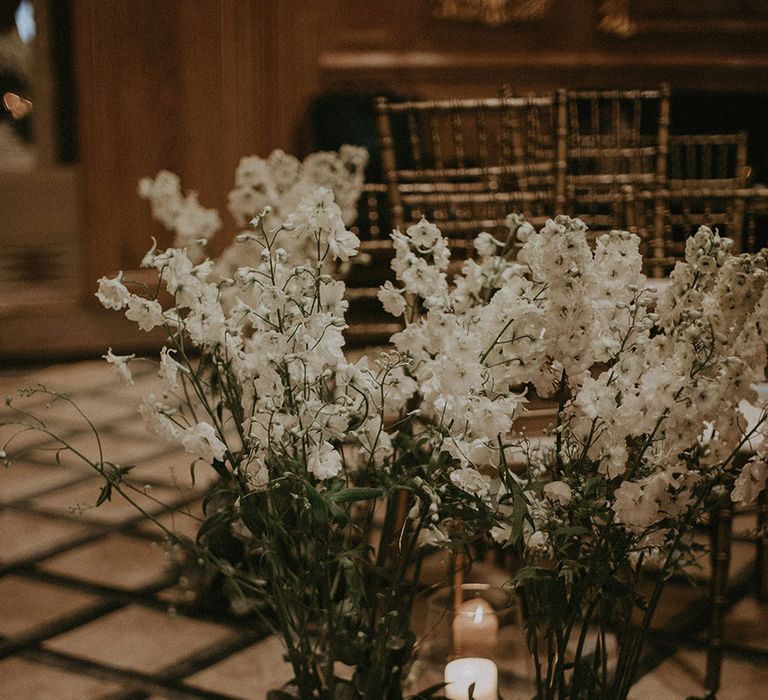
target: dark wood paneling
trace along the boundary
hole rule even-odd
[[[221,208],[232,185],[235,167],[241,155],[268,150],[271,138],[264,108],[269,99],[270,61],[267,3],[195,0],[136,0],[85,0],[75,3],[75,17],[79,97],[81,109],[81,164],[85,177],[85,283],[107,272],[135,267],[150,244],[151,234],[166,244],[171,236],[150,219],[146,202],[140,201],[136,193],[138,179],[164,168],[178,172],[185,187],[199,192],[202,203]]]

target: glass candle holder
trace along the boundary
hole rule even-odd
[[[453,680],[444,690],[446,697],[464,700],[471,681],[475,680],[486,695],[505,697],[531,697],[535,695],[534,668],[528,651],[517,599],[506,591],[484,583],[464,583],[457,589],[450,587],[441,588],[429,597],[413,626],[418,638],[416,659],[410,678],[409,690],[418,691],[436,684]],[[463,663],[452,664],[455,660]]]

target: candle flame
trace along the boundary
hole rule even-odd
[[[473,622],[476,624],[480,624],[484,617],[484,611],[482,606],[478,605],[475,610],[473,617]]]

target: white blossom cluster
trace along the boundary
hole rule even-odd
[[[525,386],[533,386],[540,396],[559,394],[561,409],[546,476],[529,462],[518,479],[528,502],[524,536],[533,550],[548,552],[548,531],[567,524],[569,504],[577,504],[590,477],[600,477],[613,520],[637,537],[639,548],[660,544],[670,531],[669,526],[695,502],[697,484],[712,478],[743,441],[746,422],[738,407],[742,400],[755,400],[753,385],[764,380],[768,334],[768,296],[765,254],[731,256],[730,242],[703,226],[688,243],[686,261],[677,264],[668,287],[659,295],[645,284],[637,236],[616,230],[598,237],[593,251],[588,244],[584,222],[559,216],[537,233],[517,229],[524,242],[516,263],[501,257],[502,243],[483,233],[477,240],[478,259],[465,262],[453,285],[445,278],[450,256],[440,230],[424,220],[393,236],[396,255],[392,265],[400,284],[382,287],[379,297],[387,311],[406,320],[406,328],[391,339],[397,349],[412,360],[410,372],[417,383],[423,410],[440,434],[439,447],[453,459],[451,481],[472,496],[479,496],[504,517],[509,511],[501,472],[510,459],[504,450],[517,446],[512,423],[525,407]],[[765,485],[765,461],[760,453],[738,478],[734,498],[750,498]],[[492,531],[502,539],[511,531],[502,525]]]
[[[155,178],[142,178],[139,183],[139,195],[149,201],[153,217],[175,234],[174,246],[187,249],[189,256],[198,261],[204,257],[204,246],[221,229],[222,223],[218,213],[201,205],[195,192],[182,193],[180,179],[176,174],[164,170],[159,172]]]
[[[356,205],[363,186],[364,171],[368,161],[367,150],[358,146],[342,145],[338,152],[324,151],[311,153],[303,162],[279,149],[265,159],[255,156],[243,157],[236,170],[235,185],[228,198],[228,208],[238,225],[243,226],[266,207],[270,207],[273,215],[279,222],[285,221],[309,192],[319,187],[324,187],[332,191],[344,222],[351,225],[356,216]]]
[[[228,209],[238,227],[245,228],[250,221],[266,209],[270,211],[269,226],[278,229],[298,207],[303,199],[321,186],[330,191],[341,210],[343,222],[348,226],[355,221],[357,202],[362,191],[368,152],[362,147],[343,145],[338,152],[314,152],[302,161],[278,149],[265,159],[255,155],[242,158],[235,172],[235,186],[228,196]],[[185,249],[192,260],[198,262],[204,258],[204,246],[223,225],[216,210],[203,208],[194,192],[182,194],[179,176],[163,170],[155,178],[143,178],[139,185],[139,195],[149,201],[153,217],[175,234],[174,247]],[[220,260],[219,267],[231,274],[239,265],[258,265],[261,247],[252,240],[247,245],[229,246]],[[309,242],[284,228],[276,242],[292,255],[298,265],[314,253]]]
[[[145,331],[164,326],[171,344],[161,351],[159,372],[165,383],[164,394],[145,396],[141,411],[148,429],[157,436],[180,443],[188,452],[207,462],[227,462],[246,488],[263,489],[279,465],[289,463],[321,482],[341,474],[345,458],[340,443],[352,440],[367,461],[384,466],[391,455],[391,445],[382,420],[383,411],[407,400],[413,388],[393,357],[374,370],[364,361],[349,365],[343,355],[346,302],[344,284],[320,272],[325,257],[344,261],[355,254],[360,241],[343,224],[341,211],[328,190],[321,188],[300,202],[290,219],[291,231],[321,249],[319,261],[298,266],[288,264],[285,250],[273,247],[275,232],[268,234],[258,266],[237,268],[232,278],[222,280],[215,274],[212,260],[195,265],[184,249],[150,250],[142,265],[156,270],[174,305],[170,308],[130,291],[121,277],[99,279],[98,299],[109,308],[122,310]],[[116,366],[122,378],[130,382],[129,357],[110,354],[105,357]],[[223,289],[229,292],[229,303],[222,305]],[[198,362],[190,360],[192,352],[200,355]]]

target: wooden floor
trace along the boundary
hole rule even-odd
[[[67,459],[59,466],[44,435],[26,434],[15,444],[32,448],[24,458],[0,471],[0,699],[27,700],[113,700],[217,698],[260,699],[291,677],[278,641],[259,623],[230,614],[213,614],[189,605],[173,562],[173,554],[161,543],[158,529],[119,498],[93,509],[102,485],[97,475]],[[208,483],[203,478],[191,485],[188,456],[146,437],[136,410],[138,398],[158,383],[151,366],[147,363],[132,388],[116,384],[106,363],[100,361],[31,368],[6,368],[0,371],[0,396],[39,382],[72,395],[101,431],[105,456],[122,464],[138,464],[133,476],[144,507],[181,532],[195,533],[195,518],[169,512],[171,507],[195,516]],[[643,675],[631,695],[638,700],[674,700],[703,695],[707,609],[706,586],[695,589],[686,583],[673,583],[665,594]],[[735,700],[768,697],[768,608],[752,597],[753,545],[735,542],[721,691],[717,698]],[[74,444],[95,456],[99,447],[80,416],[58,402],[46,409],[42,398],[25,397],[18,402],[45,416],[53,432],[69,435]],[[748,529],[751,523],[742,520],[736,527]],[[526,696],[507,693],[504,700]]]

